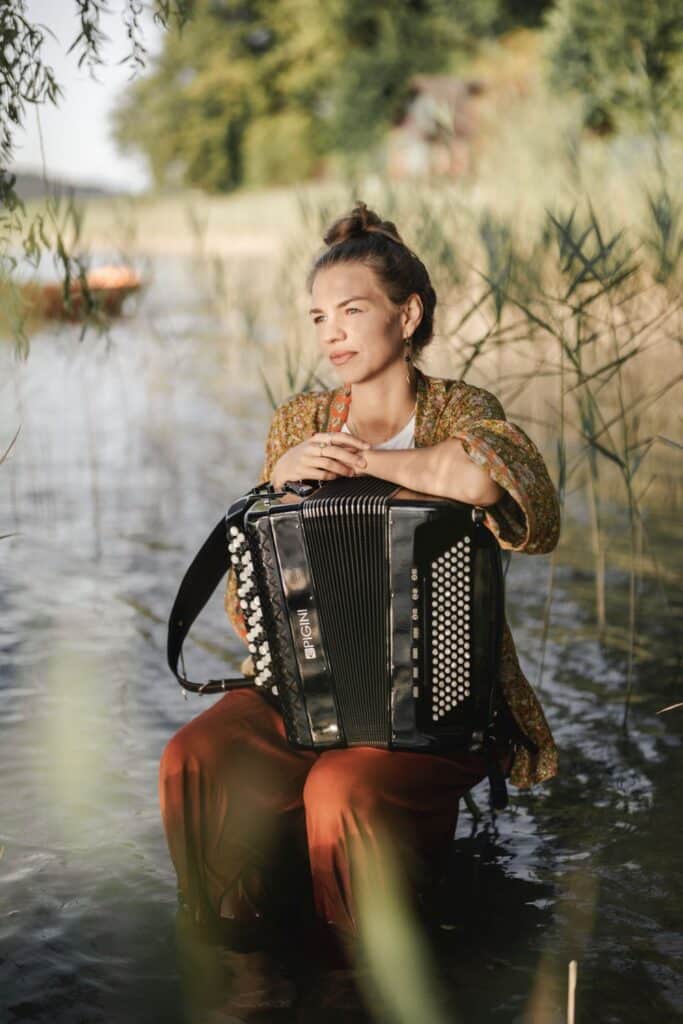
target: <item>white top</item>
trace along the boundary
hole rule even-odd
[[[412,417],[400,431],[383,443],[372,445],[372,449],[409,449],[415,447],[415,439],[414,434],[416,417],[414,412]],[[345,422],[341,429],[341,432],[351,433]]]

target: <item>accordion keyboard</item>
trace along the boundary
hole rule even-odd
[[[470,694],[470,672],[471,652],[470,645],[471,547],[470,536],[465,536],[431,563],[432,611],[431,642],[431,710],[432,720],[437,722],[464,701]]]
[[[272,657],[264,626],[263,611],[257,588],[252,556],[245,534],[234,525],[230,529],[229,553],[232,567],[235,571],[238,584],[237,592],[247,628],[247,644],[256,669],[255,682],[257,686],[271,685],[272,676]],[[277,688],[273,685],[272,690],[277,694]]]

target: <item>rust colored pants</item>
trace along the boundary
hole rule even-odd
[[[459,798],[485,775],[483,757],[477,754],[437,756],[364,747],[330,750],[321,754],[293,749],[287,741],[281,715],[253,689],[229,693],[178,731],[164,749],[160,766],[160,801],[165,830],[182,897],[196,918],[230,916],[231,897],[248,878],[251,893],[259,889],[253,877],[280,868],[294,858],[297,844],[308,858],[316,916],[352,938],[356,932],[353,884],[356,872],[367,870],[373,879],[382,881],[382,841],[388,841],[407,877],[418,877],[448,851],[456,825]]]

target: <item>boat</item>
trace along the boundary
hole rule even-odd
[[[69,301],[65,299],[64,282],[27,283],[21,288],[25,299],[33,312],[45,318],[78,321],[87,313],[86,293],[79,278],[73,278],[69,283],[68,291]],[[138,291],[142,285],[142,276],[130,267],[109,265],[87,271],[85,277],[88,292],[98,311],[110,316],[121,315],[123,303],[128,296]]]

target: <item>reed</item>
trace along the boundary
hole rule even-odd
[[[547,211],[533,233],[520,230],[512,218],[495,209],[465,210],[456,188],[416,189],[409,197],[402,189],[370,183],[361,196],[396,222],[430,269],[439,297],[439,334],[424,363],[427,371],[458,377],[492,389],[506,405],[509,417],[528,427],[549,455],[562,506],[585,504],[593,563],[595,633],[602,642],[615,643],[605,577],[611,566],[622,563],[618,553],[624,538],[611,526],[615,509],[625,509],[627,529],[628,617],[625,640],[626,658],[624,720],[627,724],[639,646],[637,634],[639,575],[643,570],[657,577],[660,572],[649,541],[646,511],[655,507],[670,480],[670,456],[680,450],[673,397],[683,375],[671,371],[682,340],[681,303],[676,290],[683,264],[683,247],[680,243],[680,204],[667,181],[641,183],[641,217],[633,223],[622,223],[616,209],[585,197]],[[309,257],[318,246],[324,225],[361,195],[351,185],[343,196],[300,199],[300,228],[293,232],[282,263],[273,316],[287,322],[287,344],[277,352],[282,336],[265,346],[261,378],[272,405],[303,386],[332,383],[315,350],[299,297]],[[547,594],[538,659],[538,683],[542,681],[545,649],[551,621],[557,556],[549,560]],[[667,501],[677,504],[680,492],[667,492]]]
[[[21,428],[19,427],[3,452],[0,453],[0,467],[8,459],[17,441]],[[16,535],[13,533],[0,534],[0,541]]]
[[[658,139],[649,154],[630,160],[627,171],[615,172],[607,153],[577,136],[567,118],[562,123],[563,139],[548,143],[548,175],[499,184],[499,162],[517,160],[516,146],[531,151],[526,127],[504,138],[495,176],[482,160],[476,181],[388,183],[376,177],[241,194],[223,199],[199,196],[130,201],[126,216],[91,203],[82,217],[74,208],[52,209],[52,240],[65,276],[81,274],[88,245],[117,242],[133,256],[142,244],[170,248],[190,255],[207,322],[203,334],[216,351],[216,389],[227,393],[238,373],[243,382],[261,385],[273,407],[293,392],[334,383],[328,368],[321,363],[306,314],[303,284],[310,257],[320,247],[325,225],[360,197],[399,225],[404,236],[428,265],[439,298],[436,339],[423,360],[425,371],[464,379],[497,393],[511,418],[527,428],[548,455],[566,518],[585,513],[590,540],[596,637],[626,650],[625,722],[641,645],[638,638],[638,590],[644,573],[658,582],[665,616],[671,579],[656,557],[649,519],[664,500],[673,512],[681,504],[680,480],[670,468],[681,452],[675,393],[683,377],[674,370],[682,342],[680,288],[683,275],[683,200],[667,168],[676,165],[676,144]],[[539,643],[537,679],[541,684],[555,592],[557,560],[568,556],[567,546],[549,560],[546,601]],[[626,567],[629,599],[624,632],[606,583],[609,571]],[[547,135],[553,126],[537,112],[523,120]],[[624,509],[626,530],[613,527]]]

